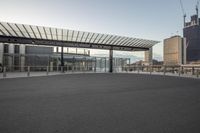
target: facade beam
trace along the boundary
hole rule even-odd
[[[77,42],[69,41],[63,41],[53,40],[39,39],[25,38],[13,37],[9,37],[1,36],[0,34],[0,42],[6,43],[10,43],[25,44],[34,44],[39,45],[54,46],[75,47],[85,48],[98,49],[106,49],[109,50],[112,46],[113,50],[115,50],[130,51],[139,50],[144,51],[142,50],[147,50],[150,48],[144,48],[129,46],[117,46],[106,44],[93,44],[85,42],[86,43],[80,42],[79,42],[77,46]]]

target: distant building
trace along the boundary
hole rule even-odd
[[[187,63],[198,62],[200,61],[200,24],[199,26],[200,18],[199,20],[198,15],[195,15],[191,16],[191,21],[186,23],[185,24],[183,31],[183,35],[186,39],[186,44],[187,50],[186,48],[187,58]]]
[[[185,64],[186,62],[186,47],[184,39],[180,36],[173,36],[164,40],[164,65],[178,65]]]

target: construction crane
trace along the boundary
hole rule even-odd
[[[182,0],[180,0],[180,5],[182,10],[184,23],[184,28],[186,25],[186,12],[185,12]],[[199,1],[200,0],[198,0],[198,1]]]
[[[198,14],[199,4],[200,0],[197,0],[196,8],[197,16]]]
[[[196,8],[197,20],[197,25],[199,25],[199,16],[198,18],[199,14],[199,4],[200,0],[197,0]]]

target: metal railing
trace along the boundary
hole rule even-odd
[[[98,72],[103,73],[108,72],[108,68],[106,67],[98,67],[95,65],[84,65],[86,66],[79,65],[73,64],[75,65],[65,65],[64,67],[60,66],[53,67],[51,66],[30,66],[18,67],[20,66],[5,67],[5,66],[0,68],[0,77],[6,78],[7,77],[25,77],[36,76],[53,75],[67,73],[94,73]],[[197,79],[200,75],[200,65],[191,65],[171,66],[156,65],[146,66],[133,66],[127,65],[125,66],[114,66],[113,70],[116,73],[124,72],[129,73],[148,74],[170,75],[179,76],[188,76],[197,77]]]
[[[154,74],[167,75],[182,76],[186,76],[199,77],[200,73],[200,65],[186,65],[174,66],[158,65],[153,65],[149,66],[126,66],[122,68],[122,72],[126,72],[143,73]]]
[[[56,66],[57,67],[47,66],[26,66],[22,67],[17,66],[7,67],[5,66],[0,68],[0,77],[6,78],[7,77],[22,77],[39,76],[52,75],[68,73],[93,73],[97,72],[102,73],[107,71],[107,69],[105,69],[93,66],[94,65],[84,65],[86,66],[77,65],[73,64],[75,65]]]

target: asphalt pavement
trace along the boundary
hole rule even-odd
[[[200,80],[198,79],[154,75],[126,74],[88,74],[76,74],[58,75],[42,77],[16,78],[10,79],[0,79],[0,133],[200,133]]]

